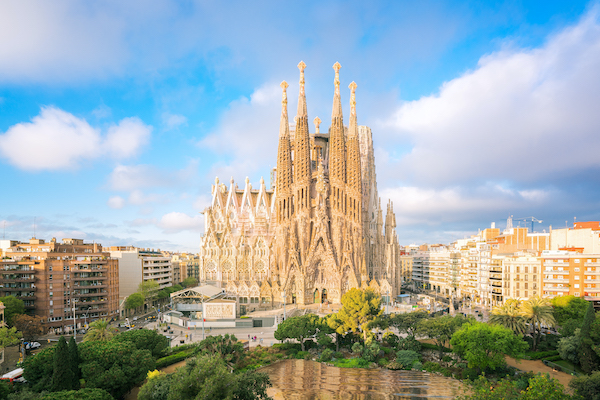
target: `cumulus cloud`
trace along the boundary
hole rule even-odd
[[[127,118],[108,128],[108,132],[104,136],[99,128],[93,127],[86,121],[58,108],[50,106],[42,108],[40,114],[33,118],[31,122],[21,123],[11,126],[4,134],[0,135],[0,155],[9,163],[21,169],[30,171],[49,170],[62,170],[77,167],[83,162],[106,156],[118,159],[126,158],[136,154],[144,144],[148,142],[150,136],[151,128],[137,118]]]
[[[241,171],[248,176],[264,165],[264,160],[274,160],[276,153],[278,140],[279,118],[281,111],[281,101],[282,91],[278,84],[265,84],[254,91],[249,98],[243,97],[232,102],[227,110],[222,114],[218,128],[199,143],[200,148],[206,148],[230,158],[228,161],[216,164],[211,172],[215,175],[226,176],[234,176]],[[289,119],[293,121],[293,116]]]
[[[189,215],[179,212],[172,212],[162,216],[160,220],[157,225],[167,233],[175,233],[188,230],[189,231],[193,231],[200,232],[202,227],[203,219],[202,215],[198,215],[191,217]]]
[[[600,99],[600,26],[596,7],[576,25],[568,28],[549,38],[544,46],[533,49],[506,49],[481,58],[476,69],[444,84],[438,94],[403,103],[388,122],[402,138],[408,138],[413,145],[411,152],[399,162],[400,179],[434,185],[463,183],[480,180],[507,180],[529,183],[600,166],[600,114],[597,109]]]

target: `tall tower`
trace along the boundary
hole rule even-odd
[[[360,225],[362,218],[362,209],[361,205],[362,199],[362,185],[361,170],[360,147],[358,133],[356,110],[356,104],[355,91],[357,86],[354,81],[348,86],[351,90],[350,107],[351,108],[347,147],[347,186],[346,186],[348,202],[346,213],[350,220],[356,224]]]
[[[310,189],[312,176],[311,172],[310,145],[309,126],[308,121],[305,88],[304,70],[307,66],[302,60],[298,65],[300,72],[298,105],[297,112],[294,145],[294,186],[293,193],[295,201],[295,210],[296,220],[295,232],[298,238],[299,263],[303,264],[305,260],[308,243],[310,239],[309,225],[310,215]]]
[[[292,170],[291,146],[288,120],[287,101],[287,94],[286,90],[288,86],[287,82],[283,81],[280,85],[283,90],[282,99],[282,111],[280,119],[279,140],[277,163],[276,191],[277,195],[277,223],[281,224],[285,221],[290,219],[293,212],[291,199],[292,199],[291,187],[293,182]]]
[[[336,258],[340,264],[342,261],[342,252],[344,239],[343,228],[345,220],[346,204],[346,196],[345,192],[346,178],[346,146],[340,92],[339,70],[341,66],[337,61],[333,67],[335,71],[335,77],[334,82],[335,88],[332,115],[332,121],[330,129],[329,173],[331,189],[330,199],[332,240]]]

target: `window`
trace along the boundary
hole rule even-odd
[[[580,263],[580,259],[574,259],[574,263]]]
[[[53,300],[50,300],[49,304],[50,302],[50,306],[53,306]]]
[[[52,272],[52,266],[49,266],[48,269],[48,271]]]
[[[578,284],[574,284],[574,288],[579,289],[580,287],[580,285]]]
[[[247,304],[248,302],[248,298],[246,297],[240,297],[239,300],[240,304]]]
[[[49,275],[49,280],[52,280],[53,278],[53,276],[51,275]]]
[[[580,276],[575,276],[574,278],[575,280],[579,280],[580,278]]]
[[[575,267],[574,270],[574,272],[580,272],[580,271],[579,267]]]

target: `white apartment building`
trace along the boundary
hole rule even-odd
[[[158,283],[160,289],[173,285],[173,271],[170,254],[166,256],[158,250],[138,248],[131,246],[112,246],[110,250],[111,257],[118,259],[119,265],[119,297],[121,301],[138,290],[139,284],[143,281],[154,281]]]

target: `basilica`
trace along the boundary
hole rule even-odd
[[[304,78],[305,64],[300,62],[299,98],[293,126],[288,123],[287,83],[282,81],[282,100],[276,168],[273,173],[269,189],[261,177],[259,188],[253,188],[247,177],[242,189],[231,179],[228,185],[217,178],[212,186],[212,203],[205,211],[205,232],[200,242],[200,277],[203,282],[220,286],[239,301],[241,313],[259,308],[284,304],[340,303],[342,295],[351,288],[371,288],[388,299],[399,293],[401,283],[400,256],[393,205],[388,201],[385,215],[378,195],[371,128],[357,124],[356,101],[356,83],[350,83],[350,113],[348,125],[344,125],[339,78],[340,63],[335,64],[334,92],[331,124],[328,132],[320,132],[320,118],[314,118],[314,132],[310,133]]]

